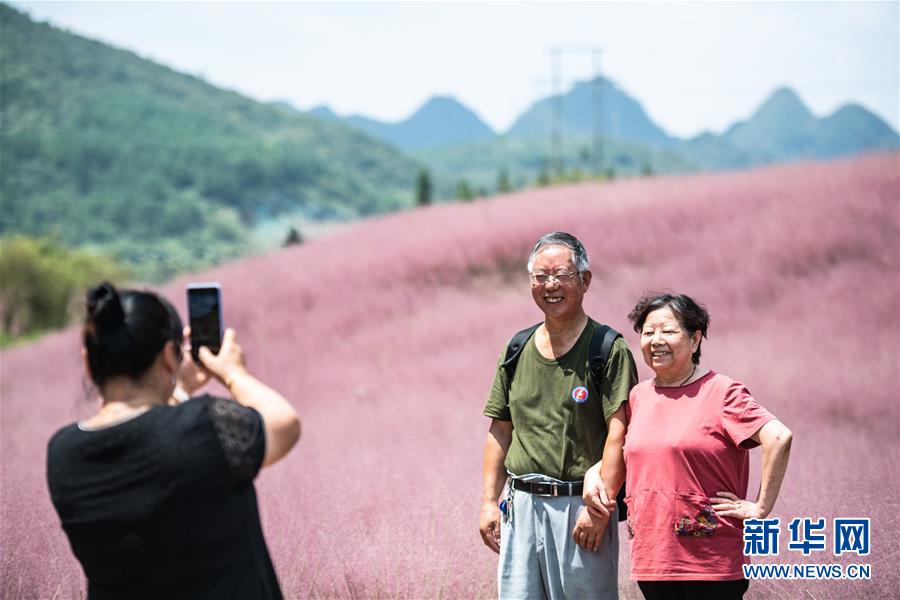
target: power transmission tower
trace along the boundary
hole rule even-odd
[[[603,172],[604,160],[603,161],[602,116],[602,83],[600,75],[600,61],[601,49],[595,46],[592,50],[592,142],[592,165],[595,176]]]
[[[602,173],[604,168],[602,82],[600,67],[600,57],[602,50],[600,46],[555,46],[550,49],[551,57],[551,78],[552,92],[551,123],[551,142],[553,167],[557,174],[562,174],[564,170],[563,127],[564,123],[563,112],[562,78],[561,74],[563,54],[568,53],[589,53],[591,57],[592,70],[591,93],[591,134],[592,138],[591,149],[591,165],[595,175]]]
[[[552,170],[558,177],[564,171],[562,142],[563,136],[562,130],[563,106],[561,75],[561,55],[562,49],[554,46],[551,50],[552,59],[551,64],[552,108],[552,124],[551,131],[552,153]]]

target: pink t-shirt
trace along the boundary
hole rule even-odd
[[[624,448],[627,476],[628,529],[631,540],[632,580],[734,580],[743,578],[741,565],[747,562],[742,552],[742,523],[739,519],[718,517],[711,511],[708,499],[720,491],[727,491],[746,499],[749,473],[748,449],[757,445],[751,438],[763,425],[775,417],[755,401],[743,384],[712,371],[691,384],[675,388],[656,387],[649,379],[632,388],[626,408],[628,427]]]

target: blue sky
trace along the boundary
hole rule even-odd
[[[744,119],[779,86],[791,86],[818,116],[829,114],[845,102],[856,101],[877,113],[897,130],[900,122],[900,2],[617,3],[429,2],[403,3],[369,2],[11,2],[36,18],[109,43],[260,100],[287,100],[302,110],[325,103],[341,114],[358,113],[388,121],[404,119],[432,95],[453,95],[501,132],[534,101],[551,93],[551,47],[562,47],[561,80],[563,88],[594,73],[590,48],[601,47],[600,69],[642,103],[652,118],[673,135],[688,136],[707,130],[719,132],[738,119]]]

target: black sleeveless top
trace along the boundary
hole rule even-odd
[[[51,497],[74,553],[85,571],[89,598],[281,598],[281,593],[262,533],[253,481],[261,466],[265,451],[265,437],[260,413],[230,400],[205,395],[176,406],[157,406],[128,421],[97,430],[82,430],[76,423],[59,430],[48,443],[47,472]]]

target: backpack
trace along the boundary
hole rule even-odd
[[[599,324],[590,342],[589,353],[589,367],[590,379],[598,390],[603,379],[605,368],[615,340],[622,335],[618,332],[605,324]],[[506,371],[508,380],[511,383],[515,373],[518,361],[525,344],[542,323],[538,323],[516,333],[509,342],[502,367]],[[625,486],[623,482],[616,499],[618,510],[618,520],[624,522],[627,518],[627,506],[624,502],[625,494]]]

